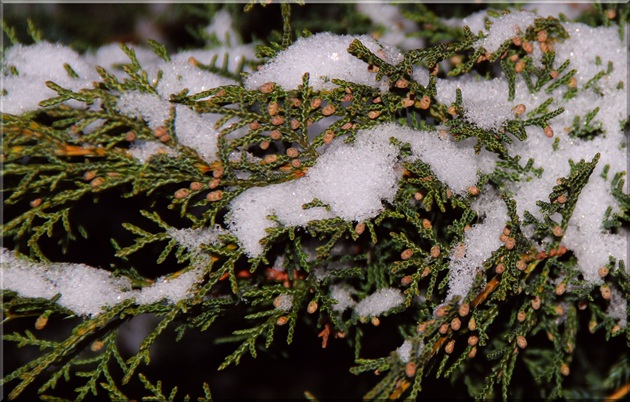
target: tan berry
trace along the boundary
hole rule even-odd
[[[613,9],[607,9],[605,13],[606,13],[607,18],[612,19],[614,19],[616,16],[616,11]]]
[[[547,124],[544,129],[544,133],[546,137],[551,138],[553,137],[554,133],[553,129],[549,126]]]
[[[449,328],[449,324],[445,323],[441,325],[438,331],[439,333],[443,335],[447,333]]]
[[[507,241],[508,237],[508,236],[502,233],[499,237],[499,240],[504,243]]]
[[[533,47],[532,43],[528,41],[524,41],[522,44],[522,48],[528,53],[532,53],[533,51]]]
[[[42,204],[42,199],[40,198],[36,198],[30,202],[30,206],[33,208],[35,208]]]
[[[277,130],[274,130],[270,132],[270,138],[272,138],[274,140],[278,140],[282,138],[282,136],[281,132]]]
[[[554,309],[555,314],[559,316],[562,316],[565,312],[564,308],[560,305],[557,305]]]
[[[174,193],[174,197],[177,199],[182,199],[188,197],[188,196],[190,193],[189,189],[183,188],[181,188]]]
[[[600,292],[602,296],[602,298],[606,300],[610,300],[611,296],[611,292],[610,287],[606,284],[605,284],[600,287]]]
[[[348,130],[352,128],[352,123],[350,122],[348,122],[344,124],[341,127],[341,129],[346,130]]]
[[[422,274],[421,272],[421,277],[423,278],[427,276],[431,273],[431,268],[427,266],[427,267],[424,268]]]
[[[134,141],[137,137],[135,133],[136,132],[130,131],[128,132],[127,132],[125,136],[125,140],[129,142]]]
[[[159,126],[153,129],[153,135],[158,138],[166,134],[167,134],[167,128],[164,126]]]
[[[335,111],[336,110],[334,106],[330,104],[328,104],[322,108],[322,113],[324,116],[328,116],[332,115]]]
[[[380,115],[380,111],[376,110],[371,110],[373,111],[368,112],[368,117],[371,119],[375,119],[379,117]]]
[[[521,259],[516,262],[516,267],[519,271],[523,271],[526,269],[527,265],[525,261]]]
[[[249,125],[250,130],[257,130],[260,126],[259,122],[257,121],[252,121],[254,122],[250,122]]]
[[[271,122],[272,125],[276,126],[280,125],[284,123],[284,119],[281,115],[277,115],[272,117]]]
[[[277,319],[276,323],[278,326],[282,326],[286,324],[288,321],[289,320],[287,316],[282,316]]]
[[[584,300],[582,300],[578,302],[578,309],[581,310],[585,310],[588,306],[588,302]]]
[[[425,95],[421,98],[420,103],[420,105],[419,105],[421,109],[428,109],[431,103],[431,100],[429,96]]]
[[[298,156],[299,154],[299,150],[295,148],[291,147],[286,150],[287,157],[288,156],[294,158]]]
[[[515,71],[516,73],[520,73],[524,70],[526,65],[524,61],[523,60],[519,60],[515,65]]]
[[[401,284],[405,286],[408,286],[412,281],[412,277],[411,275],[407,275],[402,278],[401,279]]]
[[[417,371],[417,367],[416,363],[412,362],[408,362],[405,367],[405,373],[407,377],[412,378],[414,377]]]
[[[559,74],[557,70],[552,70],[550,73],[551,78],[553,79],[557,78]]]
[[[104,178],[100,177],[95,177],[92,181],[91,179],[90,186],[94,188],[95,188],[103,184],[104,182]]]
[[[420,333],[424,333],[427,327],[427,322],[422,322],[424,323],[420,323],[417,327],[417,332]]]
[[[301,125],[299,121],[295,119],[292,119],[290,125],[291,129],[296,130],[301,126],[299,125]]]
[[[561,367],[560,368],[560,372],[563,376],[567,376],[570,374],[570,370],[568,365],[566,363],[562,363]]]
[[[379,318],[374,316],[374,317],[371,318],[371,324],[376,327],[380,325],[380,320]]]
[[[526,110],[526,106],[523,104],[517,104],[512,110],[516,116],[519,116],[523,114]]]
[[[398,80],[397,80],[395,84],[395,87],[398,88],[406,88],[409,84],[409,83],[406,79],[402,78]]]
[[[598,275],[602,278],[606,277],[607,276],[609,272],[609,268],[608,268],[604,266],[598,269]]]
[[[90,181],[95,178],[97,174],[96,171],[86,171],[83,176],[83,179],[86,181]]]
[[[220,180],[215,178],[214,178],[209,181],[209,188],[211,189],[215,189],[220,184]]]
[[[571,77],[568,83],[568,86],[571,88],[576,88],[577,86],[577,79],[575,77]]]
[[[472,336],[469,336],[467,342],[469,346],[474,346],[478,343],[479,339],[478,336],[474,335],[470,335]]]
[[[160,135],[159,140],[162,142],[168,142],[170,139],[171,138],[170,135],[166,134],[165,134],[161,136]]]
[[[415,193],[414,194],[414,199],[417,201],[419,201],[423,199],[424,197],[422,193],[421,192],[417,192]]]
[[[95,340],[90,346],[90,350],[93,352],[97,352],[102,349],[102,348],[104,344],[101,340]]]
[[[320,98],[315,98],[310,101],[311,108],[315,109],[320,107],[322,102],[322,99]]]
[[[318,308],[318,304],[316,301],[312,300],[313,301],[310,301],[307,307],[307,312],[310,314],[312,314],[316,312]]]
[[[523,311],[519,311],[517,314],[517,320],[522,323],[523,322],[524,322],[527,316],[525,312]]]
[[[495,268],[495,272],[498,274],[502,274],[505,270],[505,265],[503,263],[499,263]]]
[[[413,250],[409,249],[405,249],[401,254],[401,259],[406,260],[410,258],[413,254]]]
[[[447,110],[448,113],[453,116],[457,115],[457,112],[455,107],[454,106],[450,106]]]
[[[438,245],[433,245],[430,250],[430,254],[432,258],[437,258],[440,254],[440,246]]]
[[[425,229],[431,229],[432,227],[432,225],[430,221],[426,218],[422,220],[422,227]]]
[[[263,93],[267,94],[272,92],[275,87],[275,84],[271,82],[267,82],[260,87],[260,91]]]
[[[467,188],[469,194],[473,196],[477,196],[480,192],[479,188],[475,186],[471,186]]]
[[[359,222],[355,227],[355,232],[360,235],[361,234],[365,231],[366,225],[364,222]]]
[[[461,321],[459,318],[455,317],[451,322],[450,326],[453,331],[458,331],[461,327]]]
[[[273,154],[268,154],[270,155],[266,155],[263,159],[263,163],[265,164],[269,164],[273,163],[277,161],[277,155]]]
[[[45,315],[40,315],[37,319],[35,323],[35,328],[38,330],[42,330],[46,326],[48,321],[48,317]]]
[[[593,320],[589,322],[588,327],[590,333],[594,333],[596,329],[597,325],[597,322],[594,320]]]
[[[522,349],[526,348],[527,346],[527,342],[526,338],[520,335],[518,336],[517,337],[517,345]]]
[[[508,58],[511,62],[516,62],[519,58],[518,54],[514,54],[512,55]]]
[[[402,106],[405,108],[407,108],[413,106],[415,102],[412,100],[408,98],[404,98],[401,102]]]
[[[291,161],[291,165],[292,167],[297,169],[298,168],[301,166],[301,161],[298,159],[294,159]]]
[[[290,102],[293,107],[300,107],[302,103],[302,101],[300,99],[296,98],[291,98]]]
[[[207,194],[207,200],[211,201],[212,202],[218,201],[222,199],[222,194],[224,193],[220,190],[215,190],[217,191],[213,191]]]
[[[555,289],[555,294],[559,296],[563,295],[566,291],[566,284],[563,282],[562,282],[558,284]]]
[[[259,145],[260,149],[265,150],[269,148],[270,144],[270,142],[266,140],[262,140]]]
[[[468,315],[470,310],[470,305],[467,303],[463,303],[459,306],[458,313],[461,317],[464,317]]]
[[[372,102],[376,104],[381,103],[382,100],[380,96],[376,96],[378,97],[374,98]]]
[[[566,203],[567,199],[567,196],[563,194],[559,196],[558,196],[556,200],[558,203],[562,204]]]
[[[547,40],[548,36],[546,31],[544,30],[542,30],[537,33],[537,41],[540,42],[544,42]]]
[[[326,144],[330,144],[334,138],[335,135],[333,131],[329,130],[327,130],[324,135],[323,138],[324,143]]]
[[[454,254],[455,258],[460,259],[464,257],[466,253],[466,246],[464,243],[460,243],[454,247]]]
[[[191,182],[189,186],[191,191],[199,191],[199,190],[203,189],[203,185],[201,182],[193,181],[195,182]]]
[[[537,296],[532,299],[531,304],[533,309],[536,310],[540,309],[542,301],[540,297],[538,296]]]
[[[214,169],[212,173],[213,177],[218,179],[222,177],[225,171],[225,169],[224,167],[219,165]]]
[[[450,340],[445,347],[445,351],[447,354],[451,354],[454,350],[455,340]]]
[[[505,246],[507,250],[511,250],[515,247],[516,243],[516,242],[515,238],[511,237],[509,237],[506,239]]]
[[[274,101],[275,102],[270,102],[267,107],[268,109],[268,113],[272,116],[276,115],[278,113],[279,109],[279,105],[278,103]]]
[[[467,326],[470,331],[472,331],[476,330],[476,321],[474,317],[470,319]]]
[[[621,328],[619,324],[615,324],[611,329],[611,334],[614,335],[618,332],[619,332]]]
[[[469,356],[467,357],[471,359],[475,357],[477,352],[477,348],[476,347],[472,347],[468,355]]]
[[[557,225],[553,227],[552,231],[553,235],[557,237],[561,237],[563,235],[563,231],[561,227],[558,225]]]
[[[516,36],[512,38],[512,43],[516,46],[520,47],[522,44],[522,39],[520,37]]]

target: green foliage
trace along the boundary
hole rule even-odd
[[[36,348],[39,354],[4,376],[0,385],[10,386],[9,398],[19,398],[28,387],[36,387],[40,398],[56,398],[48,393],[71,382],[75,401],[106,396],[113,400],[138,399],[130,384],[141,383],[143,400],[189,400],[191,392],[150,378],[144,371],[152,360],[154,344],[174,330],[178,342],[191,332],[208,334],[208,342],[231,345],[232,350],[216,369],[226,371],[282,344],[292,345],[297,337],[308,337],[300,322],[317,331],[322,344],[344,343],[355,351],[355,366],[348,370],[354,375],[378,374],[364,399],[420,398],[434,379],[449,379],[478,400],[508,399],[529,394],[532,383],[541,398],[554,399],[576,397],[578,380],[568,375],[569,366],[590,364],[575,350],[584,337],[602,336],[614,343],[624,335],[630,344],[630,329],[622,330],[606,311],[605,287],[617,289],[629,301],[630,284],[623,261],[611,261],[601,287],[582,279],[575,256],[560,243],[581,194],[598,162],[599,153],[590,161],[569,161],[570,174],[559,179],[548,198],[537,202],[544,219],[540,220],[527,211],[519,218],[513,196],[506,191],[506,183],[541,175],[543,170],[510,154],[509,144],[527,139],[526,127],[544,128],[565,109],[549,110],[552,97],[526,117],[507,120],[500,129],[483,129],[466,119],[461,90],[452,104],[442,104],[436,99],[438,66],[450,66],[439,74],[454,76],[475,72],[490,62],[507,75],[510,102],[515,98],[517,73],[525,80],[528,91],[543,96],[559,86],[569,86],[576,71],[566,62],[551,76],[554,52],[548,52],[538,68],[524,50],[507,41],[492,55],[472,46],[481,37],[466,28],[454,28],[426,4],[406,4],[403,14],[422,28],[411,35],[425,38],[427,47],[406,51],[400,65],[388,64],[356,38],[347,51],[367,64],[376,77],[391,83],[389,92],[331,77],[336,89],[315,91],[305,73],[300,88],[286,91],[275,84],[250,91],[241,85],[228,85],[191,95],[184,91],[170,98],[172,105],[187,105],[196,112],[220,114],[218,161],[209,164],[193,149],[180,144],[174,134],[174,110],[165,125],[168,138],[158,138],[145,120],[122,115],[115,105],[119,95],[130,91],[157,94],[157,87],[130,46],[120,45],[130,61],[121,67],[127,76],[122,80],[102,67],[97,70],[101,80],[88,89],[75,92],[51,81],[45,84],[57,95],[40,103],[40,110],[19,115],[2,114],[4,209],[3,236],[24,256],[43,263],[54,259],[50,243],[71,255],[76,241],[94,236],[82,225],[80,212],[107,195],[137,201],[136,218],[121,223],[125,234],[111,235],[108,246],[117,259],[110,268],[140,289],[151,285],[159,275],[141,265],[166,267],[168,280],[199,268],[201,282],[193,287],[188,298],[172,303],[138,304],[132,298],[91,317],[79,317],[53,300],[23,297],[12,291],[3,291],[4,324],[37,318],[36,328],[41,331],[48,321],[74,319],[71,331],[52,341],[29,330],[6,332],[3,339],[14,348]],[[354,223],[338,218],[310,222],[302,228],[278,226],[268,230],[260,257],[249,258],[233,234],[224,233],[195,247],[177,241],[176,230],[212,228],[225,223],[229,203],[248,189],[292,181],[304,176],[330,141],[353,141],[357,131],[385,122],[398,122],[422,130],[444,126],[455,141],[476,140],[475,152],[487,151],[501,158],[495,171],[482,177],[466,194],[454,194],[422,159],[400,162],[401,177],[395,198],[373,219]],[[501,193],[509,212],[508,230],[516,245],[499,247],[479,269],[469,296],[444,304],[450,259],[473,225],[482,221],[471,205],[483,187],[493,187]],[[354,287],[353,301],[361,300],[380,289],[394,287],[403,291],[404,303],[378,318],[338,311],[331,289],[345,283]],[[258,49],[259,64],[290,46],[296,38],[314,30],[312,20],[296,20],[305,9],[281,4],[281,25]],[[613,392],[628,383],[628,360],[624,357],[604,367],[608,376],[587,380],[601,388],[584,391],[592,398]],[[157,322],[129,356],[120,351],[119,342],[126,322],[140,316],[153,316]],[[622,210],[606,213],[605,228],[612,230],[628,224],[630,204],[622,174],[615,174],[609,181]],[[390,353],[376,357],[365,347],[386,326],[411,345],[406,360],[389,343]],[[348,13],[341,19],[320,22],[318,29],[345,32],[369,29],[366,18],[347,5],[335,5]],[[170,146],[178,155],[156,154],[143,164],[129,155],[130,142],[136,139]],[[576,116],[570,131],[575,138],[588,140],[600,134],[601,127],[591,123],[600,109],[596,107],[584,117]],[[556,41],[568,36],[557,18],[538,19],[523,37],[531,41],[543,29]],[[244,62],[233,71],[215,57],[208,65],[196,63],[199,68],[242,82]],[[310,135],[307,128],[331,116],[335,119],[320,135]],[[152,39],[148,44],[161,59],[170,61],[168,47]],[[522,232],[533,229],[536,241],[551,239],[540,253]],[[415,81],[413,68],[427,69],[431,76],[427,86]],[[210,386],[204,382],[197,391],[201,400],[212,400]],[[29,19],[28,33],[35,42],[45,37]],[[592,88],[612,70],[609,66],[583,86]],[[20,43],[15,30],[3,23],[3,30],[12,43]],[[603,20],[627,21],[627,8],[617,7],[616,17]],[[409,154],[409,145],[391,139],[402,155]],[[207,19],[217,5],[207,5],[211,11],[190,6]],[[329,207],[315,198],[302,208]],[[96,120],[103,121],[97,131],[84,132]],[[524,62],[524,71],[516,73],[515,59]],[[516,379],[525,372],[532,379],[529,384]],[[261,8],[254,2],[244,7],[254,13]],[[588,17],[599,25],[603,8],[598,3],[599,17]],[[70,100],[82,106],[70,108],[64,103]],[[247,131],[242,137],[232,135],[241,128]],[[78,74],[67,64],[68,76]],[[288,155],[289,146],[300,158]]]

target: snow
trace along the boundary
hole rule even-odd
[[[309,84],[316,90],[330,90],[336,87],[329,79],[336,78],[385,90],[389,85],[385,78],[380,82],[375,80],[376,74],[369,72],[367,64],[349,53],[347,49],[354,39],[358,39],[372,52],[390,64],[397,64],[402,61],[402,54],[394,48],[380,45],[373,39],[368,36],[335,35],[327,32],[323,32],[307,37],[300,38],[294,43],[257,71],[246,77],[244,81],[245,87],[249,90],[257,89],[267,82],[273,82],[286,90],[297,89],[302,83],[302,76],[308,72],[310,76]]]
[[[346,285],[342,284],[338,284],[330,286],[330,297],[337,302],[332,307],[333,311],[341,313],[347,309],[353,307],[357,304],[351,296],[356,293],[353,289]]]
[[[291,310],[291,309],[293,305],[293,295],[284,293],[275,298],[274,303],[275,308],[279,310],[286,311],[284,312]]]
[[[422,132],[393,123],[389,123],[365,130],[359,130],[355,144],[346,144],[340,141],[333,142],[304,177],[293,181],[248,189],[237,197],[230,205],[231,214],[229,225],[231,232],[237,236],[242,247],[249,256],[258,256],[264,251],[260,242],[266,235],[266,230],[280,224],[286,226],[305,226],[310,221],[339,217],[349,221],[361,221],[375,217],[383,207],[383,201],[391,202],[397,190],[397,183],[402,173],[397,167],[398,149],[389,143],[390,136],[410,144],[414,154],[410,160],[420,159],[431,165],[436,175],[457,193],[463,193],[477,181],[477,165],[472,148],[461,149],[449,139],[441,140],[436,132]],[[317,199],[330,206],[330,210],[320,207],[305,209],[301,206]],[[267,219],[268,215],[276,215],[277,222]]]
[[[76,315],[93,317],[103,312],[106,307],[112,307],[126,300],[133,298],[139,304],[155,303],[165,299],[174,304],[188,297],[191,289],[200,279],[200,270],[190,270],[174,277],[160,277],[151,285],[139,290],[132,290],[132,282],[127,278],[114,276],[108,271],[83,264],[67,263],[54,263],[48,264],[31,262],[9,250],[2,248],[0,263],[2,270],[2,289],[14,291],[23,297],[50,299],[60,293],[58,304],[73,311]]]
[[[44,42],[40,42],[33,45],[15,45],[6,50],[2,63],[3,76],[2,81],[2,89],[8,93],[0,98],[0,109],[1,113],[20,114],[36,110],[39,102],[57,96],[56,92],[45,86],[45,81],[52,81],[65,88],[75,91],[90,87],[93,81],[100,79],[94,68],[87,63],[78,53],[66,46]],[[65,62],[78,74],[79,78],[71,78],[64,67]],[[8,71],[9,66],[14,66],[18,71],[18,76],[10,75]],[[66,103],[74,106],[79,105],[76,101]]]
[[[173,157],[177,155],[177,153],[175,150],[155,141],[136,140],[132,142],[128,151],[129,155],[130,155],[136,159],[141,163],[147,163],[151,158],[153,156],[160,153],[164,153],[168,155]]]
[[[518,11],[506,14],[496,18],[491,17],[492,26],[484,38],[475,43],[474,47],[477,49],[482,47],[488,52],[496,52],[505,41],[510,40],[515,36],[525,33],[528,27],[533,24],[537,14],[526,11]]]
[[[394,46],[403,50],[417,49],[424,47],[424,40],[419,37],[415,37],[408,35],[419,30],[416,23],[405,18],[402,14],[400,10],[396,5],[381,3],[358,3],[356,7],[359,12],[367,16],[374,24],[379,25],[384,29],[383,34],[377,38],[380,43]]]
[[[565,101],[566,85],[547,93],[548,84],[535,94],[529,92],[521,75],[517,75],[515,100],[508,102],[508,84],[502,72],[490,80],[473,74],[437,79],[437,101],[448,106],[454,101],[457,87],[463,94],[463,118],[485,130],[500,130],[510,119],[528,119],[539,105],[553,97],[549,110],[565,107],[565,112],[549,121],[555,138],[547,138],[539,127],[526,127],[527,139],[514,141],[506,147],[511,155],[534,160],[534,168],[544,168],[540,177],[532,176],[505,183],[505,190],[514,197],[519,217],[527,211],[542,220],[538,200],[546,201],[558,178],[569,176],[569,161],[591,160],[596,153],[601,153],[600,161],[584,189],[561,241],[577,257],[577,266],[587,284],[603,283],[596,270],[608,263],[610,257],[627,262],[627,231],[622,229],[615,234],[603,230],[602,221],[609,206],[615,213],[621,210],[610,189],[610,179],[616,172],[627,172],[627,136],[619,124],[628,117],[627,88],[627,38],[619,40],[617,27],[591,27],[578,23],[564,23],[570,39],[554,41],[555,53],[554,69],[570,59],[569,69],[576,69],[577,96]],[[338,218],[356,223],[376,217],[395,196],[402,173],[400,150],[389,142],[391,138],[409,144],[412,154],[405,160],[426,162],[436,177],[457,195],[466,196],[468,188],[476,184],[480,174],[493,171],[498,158],[484,150],[475,156],[472,141],[455,142],[448,136],[389,123],[358,131],[354,143],[348,144],[338,140],[320,148],[322,154],[302,179],[248,189],[230,202],[226,229],[174,229],[167,232],[196,257],[205,257],[198,245],[216,243],[218,234],[235,234],[242,249],[249,257],[261,256],[268,230],[277,226],[304,227],[311,221]],[[188,88],[189,95],[237,82],[197,68],[195,60],[208,65],[215,55],[219,67],[228,53],[228,70],[234,72],[241,62],[256,58],[253,44],[242,45],[228,12],[219,12],[204,32],[219,40],[207,49],[182,51],[166,62],[144,47],[132,46],[157,93],[134,91],[120,93],[117,106],[121,113],[145,121],[150,129],[165,126],[174,114],[174,133],[180,145],[192,148],[209,164],[217,160],[219,131],[238,121],[237,117],[216,128],[220,114],[199,114],[187,105],[170,103],[170,96]],[[363,3],[356,8],[385,30],[379,41],[371,37],[320,33],[300,39],[244,79],[244,86],[251,91],[270,81],[287,90],[297,89],[305,72],[310,73],[310,85],[318,92],[336,88],[330,79],[339,78],[387,91],[390,83],[385,78],[378,83],[366,64],[346,51],[355,38],[388,63],[395,64],[402,62],[401,49],[420,47],[423,40],[406,36],[417,29],[415,23],[405,19],[395,5]],[[93,316],[131,297],[141,304],[165,300],[174,303],[187,297],[201,277],[200,266],[172,277],[158,278],[153,285],[132,291],[130,280],[81,264],[27,262],[4,248],[2,252],[3,289],[11,289],[23,296],[51,298],[61,292],[59,304],[82,316]],[[126,75],[113,67],[130,62],[117,43],[82,56],[68,47],[42,42],[34,45],[17,45],[7,49],[2,60],[3,88],[8,93],[0,98],[0,111],[17,115],[38,109],[38,102],[57,95],[43,84],[49,80],[76,92],[100,79],[94,68],[100,64],[122,80]],[[478,270],[503,243],[498,238],[508,220],[506,205],[495,193],[486,190],[471,205],[482,219],[466,231],[460,243],[451,251],[447,300],[468,295]],[[491,18],[484,10],[461,20],[444,21],[451,26],[467,26],[485,34],[473,46],[495,52],[501,44],[526,31],[538,16],[528,11],[517,11]],[[380,315],[401,304],[404,296],[397,289],[384,288],[356,303],[354,289],[345,284],[334,284],[329,291],[338,313],[353,307],[358,316]],[[157,152],[176,157],[178,152],[158,141],[134,140],[128,154],[144,164]],[[596,107],[601,108],[590,124],[600,126],[603,133],[590,141],[571,137],[570,129],[576,116],[582,118]],[[536,9],[541,16],[564,14],[574,19],[582,9],[573,5],[528,4],[523,8]],[[626,324],[624,299],[613,292],[608,314]],[[315,136],[340,117],[331,115],[308,127],[309,138]],[[425,69],[415,67],[412,78],[426,86],[429,76]],[[608,67],[610,61],[614,68],[589,89],[585,83]],[[316,199],[329,206],[304,209],[303,205]],[[540,67],[542,52],[534,45],[533,64]],[[521,117],[514,114],[513,108],[521,103],[527,110]],[[408,359],[409,345],[398,348],[401,359]],[[63,65],[67,62],[80,78],[71,78]],[[289,309],[292,300],[280,299],[278,308]],[[247,129],[238,129],[225,137],[231,139],[242,135]],[[87,133],[105,122],[99,119],[86,128]],[[606,164],[611,168],[607,180],[600,176]],[[234,150],[230,158],[240,157],[245,150]],[[10,74],[10,65],[19,70],[17,75]],[[485,29],[484,19],[491,21],[490,29]],[[85,107],[71,100],[66,105]],[[544,247],[553,239],[545,239],[539,247]],[[525,228],[525,234],[531,237],[531,228]],[[157,82],[159,69],[164,76]]]
[[[117,106],[121,114],[136,118],[143,119],[152,130],[160,126],[164,126],[170,117],[171,109],[171,103],[154,94],[137,91],[129,91],[122,94],[117,102]]]
[[[361,317],[378,316],[392,309],[401,305],[404,301],[404,297],[402,293],[399,289],[391,288],[383,288],[371,294],[362,300],[355,306],[354,310],[357,315]]]
[[[472,205],[474,211],[483,218],[483,222],[474,224],[471,229],[465,232],[463,242],[454,247],[450,257],[448,290],[446,301],[452,300],[456,296],[463,298],[468,294],[472,287],[476,275],[487,259],[503,244],[499,238],[509,219],[506,206],[502,199],[492,192],[486,192],[479,196]]]

